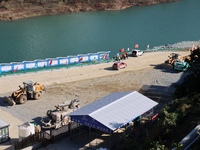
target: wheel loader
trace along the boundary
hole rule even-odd
[[[5,95],[4,99],[6,103],[7,101],[7,103],[12,106],[16,104],[22,104],[27,103],[25,102],[29,99],[33,99],[37,100],[40,99],[41,95],[43,95],[45,91],[46,93],[46,88],[45,86],[40,84],[36,82],[34,83],[31,81],[25,81],[27,82],[23,82],[24,87],[21,87],[19,84],[19,89],[15,91],[10,95],[12,96],[6,97]]]

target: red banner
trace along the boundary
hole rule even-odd
[[[18,68],[19,67],[15,67],[17,68],[12,71],[15,72],[19,69]]]
[[[79,62],[83,60],[82,56],[79,60]]]
[[[52,65],[53,61],[51,59],[49,65]]]

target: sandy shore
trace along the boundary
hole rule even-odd
[[[116,71],[112,70],[112,62],[101,64],[67,69],[63,69],[48,71],[43,71],[35,73],[31,73],[16,75],[11,75],[0,77],[0,100],[2,101],[4,96],[8,96],[19,87],[17,86],[22,84],[22,82],[29,80],[36,81],[47,86],[47,93],[38,101],[28,101],[24,104],[11,107],[7,107],[1,102],[0,108],[1,118],[10,125],[10,138],[16,140],[18,136],[18,126],[24,122],[29,121],[36,121],[39,116],[43,116],[46,114],[46,110],[53,109],[54,106],[67,100],[75,99],[80,99],[82,107],[104,96],[113,92],[128,91],[132,91],[136,90],[148,94],[148,91],[158,94],[153,98],[163,106],[166,102],[164,98],[166,96],[170,96],[175,87],[171,85],[177,82],[180,82],[183,77],[183,73],[173,71],[168,65],[162,65],[170,53],[170,51],[158,52],[144,53],[144,55],[139,57],[128,57],[130,58],[123,61],[127,63],[127,68]],[[184,56],[189,55],[189,51],[182,51],[178,53]],[[20,112],[23,111],[26,115],[21,115]],[[0,146],[0,150],[4,147]]]

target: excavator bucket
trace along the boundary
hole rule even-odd
[[[8,97],[5,96],[4,98],[4,102],[5,102],[11,106],[14,106],[16,103],[10,96]]]

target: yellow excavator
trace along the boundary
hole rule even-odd
[[[37,100],[41,98],[40,97],[46,92],[46,87],[44,85],[40,84],[37,82],[33,83],[32,81],[25,81],[27,82],[23,82],[24,87],[19,86],[19,89],[15,91],[10,95],[12,96],[7,97],[5,96],[4,98],[5,102],[12,106],[16,104],[22,104],[26,103],[27,99],[33,99]]]

